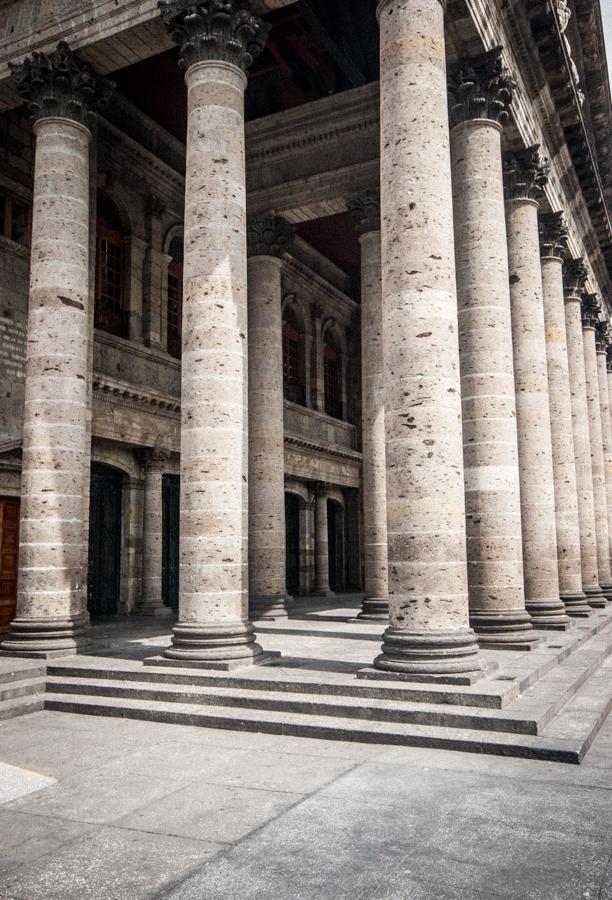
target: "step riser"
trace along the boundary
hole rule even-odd
[[[2,690],[4,686],[8,685],[12,682],[34,679],[44,678],[46,674],[46,666],[42,666],[39,668],[23,668],[0,673],[0,690]]]
[[[10,705],[4,706],[0,703],[0,721],[4,721],[35,712],[40,711],[44,709],[44,695],[42,694],[34,701],[30,700],[22,704]]]
[[[14,686],[0,687],[0,703],[17,698],[30,696],[44,692],[46,683],[42,680],[33,684],[28,684],[22,685],[16,682]]]
[[[285,700],[280,696],[267,698],[243,696],[237,697],[207,693],[162,692],[147,688],[130,688],[119,685],[89,685],[83,682],[54,680],[47,686],[50,692],[65,694],[89,695],[99,697],[102,703],[104,697],[120,699],[167,703],[185,703],[248,709],[255,710],[296,713],[307,715],[338,717],[364,721],[386,722],[400,724],[412,724],[537,735],[537,723],[529,720],[498,719],[457,712],[434,712],[423,710],[399,710],[345,705],[341,703],[323,703]]]
[[[487,741],[486,736],[482,740],[467,740],[460,737],[430,736],[402,734],[382,734],[355,727],[348,730],[318,724],[302,723],[284,723],[262,720],[255,721],[217,717],[212,714],[193,714],[163,710],[144,710],[125,707],[106,707],[102,705],[68,701],[45,697],[45,709],[74,713],[129,718],[172,724],[287,735],[291,736],[393,745],[457,750],[469,752],[538,759],[578,764],[584,754],[582,748],[578,751],[549,748],[540,748],[522,745],[519,736],[513,744],[498,745]]]
[[[610,654],[608,648],[580,675],[556,701],[551,703],[547,711],[541,715],[538,721],[538,734],[551,722],[584,685],[589,678],[597,671]]]

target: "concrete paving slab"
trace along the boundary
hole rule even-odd
[[[54,853],[65,844],[83,837],[92,831],[95,826],[87,826],[82,823],[65,821],[60,819],[52,819],[34,814],[1,808],[0,815],[1,870],[3,878],[20,866],[30,865],[39,858]]]
[[[50,786],[55,783],[55,779],[46,776],[39,773],[11,765],[0,761],[0,804],[13,800]]]

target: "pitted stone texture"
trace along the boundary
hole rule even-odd
[[[382,287],[379,191],[373,191],[350,199],[349,206],[355,226],[360,233],[361,263],[362,438],[363,530],[365,595],[358,618],[365,620],[386,620],[388,616],[388,564],[387,541],[383,355],[382,340]]]
[[[604,475],[608,521],[608,527],[609,549],[612,542],[612,480],[610,476],[612,472],[612,438],[609,393],[607,371],[607,351],[610,345],[610,327],[608,323],[602,322],[597,326],[596,335],[598,378],[598,383],[601,417]],[[612,555],[608,549],[608,559]]]
[[[187,70],[188,114],[186,174],[182,380],[179,623],[174,627],[173,646],[165,651],[168,658],[210,660],[254,657],[262,651],[255,642],[247,611],[248,572],[247,475],[248,471],[247,386],[247,296],[244,104],[245,75],[236,67],[225,63],[207,62],[192,66]]]
[[[604,606],[606,601],[599,585],[590,441],[581,314],[580,295],[586,279],[586,271],[582,259],[572,259],[564,263],[565,301],[565,316],[572,411],[572,421],[577,489],[583,589],[591,606]]]
[[[329,582],[329,554],[328,531],[328,494],[329,486],[322,484],[316,486],[315,508],[315,596],[328,596],[332,594]]]
[[[557,556],[554,485],[544,312],[538,226],[538,203],[531,199],[509,199],[506,205],[508,238],[508,246],[519,460],[521,513],[526,608],[531,615],[535,627],[568,628],[570,621],[560,597]]]
[[[610,426],[608,438],[609,442],[609,452],[606,457],[606,478],[608,509],[609,525],[610,551],[610,556],[612,560],[612,343],[608,343],[606,359],[608,395],[610,404]]]
[[[166,612],[162,597],[162,566],[163,520],[162,502],[163,476],[170,455],[168,451],[160,450],[151,450],[144,453],[144,504],[142,595],[141,601],[135,611],[142,615],[158,615]]]
[[[381,228],[382,240],[384,393],[386,448],[390,628],[385,632],[382,654],[374,665],[393,671],[434,674],[444,671],[477,671],[481,667],[475,636],[468,627],[467,573],[465,543],[465,515],[456,286],[454,269],[453,224],[444,41],[444,7],[438,0],[386,0],[379,5],[381,76]]]
[[[540,216],[541,243],[543,254],[541,261],[547,364],[554,485],[558,570],[560,595],[570,616],[587,616],[590,612],[582,586],[579,521],[573,435],[571,426],[572,414],[564,308],[563,277],[563,262],[559,254],[565,245],[552,235],[550,217]],[[560,221],[559,226],[562,232],[565,228]]]
[[[82,590],[84,481],[87,446],[89,267],[89,130],[70,119],[44,118],[35,125],[37,139],[34,185],[26,377],[23,434],[22,497],[17,614],[10,636],[1,644],[4,651],[39,653],[76,651],[82,644],[85,625]]]
[[[600,312],[601,308],[596,297],[592,295],[586,295],[583,299],[583,339],[588,418],[593,486],[593,498],[594,502],[598,576],[599,583],[606,597],[612,600],[612,576],[610,568],[608,521],[601,411],[599,393],[599,382],[595,335],[595,318]]]
[[[506,223],[505,218],[499,124],[488,120],[473,120],[457,125],[451,132],[459,319],[459,338],[463,403],[463,431],[466,497],[468,566],[470,597],[470,619],[482,642],[495,646],[536,641],[530,618],[525,608],[519,476]]]
[[[287,615],[285,606],[286,584],[284,478],[283,377],[281,259],[271,255],[250,257],[248,263],[249,401],[249,605],[253,618],[274,618]]]

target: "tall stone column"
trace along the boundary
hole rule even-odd
[[[358,619],[387,621],[389,615],[385,446],[383,355],[382,340],[382,287],[380,221],[380,190],[371,190],[348,199],[348,207],[360,237],[361,253],[361,327],[362,391],[362,465],[365,598]]]
[[[612,422],[610,412],[610,400],[607,373],[607,355],[610,344],[611,336],[610,325],[606,320],[597,324],[596,333],[597,365],[598,371],[598,382],[601,417],[605,489],[608,520],[608,534],[609,542],[608,557],[612,559],[612,477]]]
[[[539,221],[544,312],[554,485],[558,571],[560,594],[569,616],[582,617],[590,615],[591,610],[582,587],[582,578],[576,473],[573,434],[571,426],[572,412],[564,306],[563,275],[563,257],[567,242],[567,228],[562,212],[540,215]]]
[[[609,452],[606,457],[606,479],[609,524],[610,554],[612,560],[612,433],[610,435],[610,447]],[[606,359],[608,394],[610,401],[610,408],[611,430],[612,431],[612,333],[608,341]]]
[[[169,612],[162,599],[162,560],[163,538],[163,477],[170,455],[169,451],[160,449],[143,450],[142,459],[145,474],[144,483],[144,510],[142,580],[142,598],[135,612],[141,615],[162,615]]]
[[[83,646],[87,619],[82,588],[83,566],[84,495],[89,454],[88,397],[90,379],[88,345],[90,234],[89,128],[95,109],[108,97],[110,85],[102,80],[62,42],[50,54],[35,53],[21,64],[10,66],[19,91],[28,101],[36,137],[24,407],[21,512],[17,615],[1,648],[9,654],[45,657],[75,652]]]
[[[565,316],[572,412],[572,421],[577,489],[583,589],[591,606],[601,607],[607,604],[599,583],[590,441],[581,314],[581,296],[587,276],[587,270],[581,258],[567,260],[564,264],[565,301]]]
[[[560,595],[558,572],[553,467],[542,279],[539,247],[538,202],[548,178],[549,164],[543,157],[538,145],[505,154],[503,163],[506,193],[506,211],[517,423],[526,608],[536,628],[566,630],[571,624]]]
[[[607,502],[601,412],[595,330],[600,321],[601,305],[597,294],[584,294],[582,300],[582,317],[585,370],[593,487],[598,575],[599,583],[606,599],[612,600],[612,578],[610,564]]]
[[[319,596],[331,596],[332,592],[329,583],[329,549],[328,526],[328,489],[326,484],[316,485],[315,492],[315,586],[314,595]]]
[[[481,669],[476,638],[468,623],[468,605],[459,355],[444,34],[444,4],[438,0],[382,0],[377,8],[380,31],[382,298],[390,627],[385,631],[381,655],[375,660],[375,667],[409,677],[442,678],[459,672],[477,674]]]
[[[528,649],[538,641],[525,606],[518,454],[507,243],[501,152],[502,125],[507,121],[514,83],[502,63],[500,47],[458,65],[450,72],[451,155],[453,171],[454,228],[457,274],[466,502],[467,545],[470,604],[470,619],[482,646]]]
[[[249,253],[248,270],[249,397],[249,605],[252,618],[273,619],[286,616],[286,547],[284,479],[284,431],[281,258],[293,239],[293,229],[281,218],[269,218],[250,223],[248,230]]]
[[[189,4],[176,0],[159,0],[164,25],[180,49],[179,64],[186,72],[188,111],[186,156],[182,376],[180,559],[179,580],[179,622],[174,626],[172,646],[165,651],[166,657],[187,664],[215,664],[256,659],[261,653],[248,617],[248,535],[247,512],[248,471],[247,380],[247,269],[244,108],[245,72],[265,43],[266,27],[237,0],[221,4]]]

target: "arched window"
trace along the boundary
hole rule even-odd
[[[304,353],[304,343],[295,314],[290,310],[286,310],[283,325],[283,375],[284,395],[285,399],[305,406],[305,376]]]
[[[324,341],[323,364],[324,362],[324,382],[325,410],[326,414],[332,417],[342,419],[342,393],[341,378],[340,357],[335,343],[331,335],[327,334]]]
[[[95,327],[121,337],[129,337],[129,323],[125,305],[124,272],[124,232],[120,216],[115,205],[108,196],[100,194],[97,203],[97,230],[95,284]]]
[[[172,258],[168,266],[167,279],[167,350],[169,354],[177,359],[181,359],[182,327],[183,277],[183,239],[175,236],[170,243],[169,254]]]

